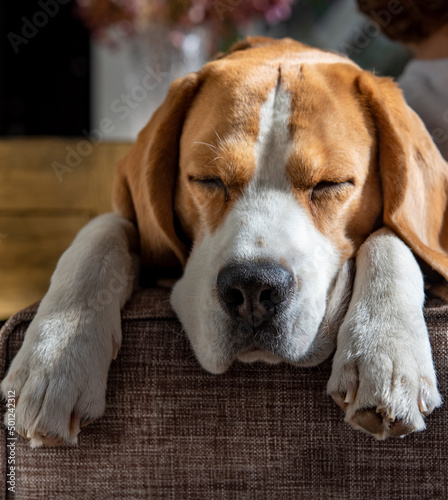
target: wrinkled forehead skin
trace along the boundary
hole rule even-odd
[[[176,211],[188,236],[195,242],[207,231],[215,231],[253,176],[256,166],[256,145],[259,134],[262,106],[277,87],[283,89],[289,101],[288,134],[292,146],[285,153],[285,160],[278,168],[286,171],[289,186],[300,205],[307,211],[315,226],[338,247],[342,261],[350,258],[370,232],[378,219],[381,208],[379,180],[376,165],[376,141],[373,123],[358,91],[356,81],[361,69],[344,57],[312,49],[297,50],[295,44],[288,52],[273,45],[234,53],[227,57],[207,64],[201,71],[202,85],[187,116],[182,133],[180,149],[180,168],[176,196]],[[338,211],[333,206],[338,200],[321,200],[318,207],[310,203],[310,189],[319,182],[333,180],[353,180],[357,189]],[[216,195],[201,192],[188,180],[193,176],[219,176],[229,187],[229,198],[226,203]],[[268,181],[275,183],[275,176]]]

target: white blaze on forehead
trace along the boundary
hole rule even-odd
[[[282,85],[280,80],[276,86],[269,93],[267,99],[260,109],[259,130],[255,150],[256,169],[252,182],[258,185],[266,185],[272,188],[277,188],[284,189],[290,186],[285,170],[286,164],[292,149],[292,140],[290,128],[291,101],[289,92]]]
[[[297,201],[292,191],[292,186],[286,169],[294,144],[290,125],[291,115],[291,93],[283,86],[279,70],[277,83],[269,92],[259,111],[259,126],[255,149],[255,170],[252,178],[242,195],[235,202],[222,224],[210,238],[206,247],[221,259],[217,264],[219,268],[229,262],[236,261],[249,261],[262,258],[276,262],[282,262],[302,277],[323,268],[321,260],[327,263],[332,270],[338,260],[338,252],[314,225],[306,211]],[[327,274],[331,275],[333,271],[329,269]],[[319,280],[315,279],[316,288]]]

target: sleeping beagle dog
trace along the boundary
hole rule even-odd
[[[223,373],[234,361],[280,363],[309,366],[322,362],[335,351],[328,392],[345,413],[346,422],[381,439],[425,429],[425,417],[441,404],[423,312],[424,288],[421,265],[448,279],[448,244],[447,203],[448,168],[419,118],[407,105],[393,80],[376,77],[340,55],[311,48],[289,39],[248,38],[203,67],[173,83],[165,100],[140,134],[130,153],[117,165],[113,200],[115,212],[91,220],[60,259],[45,296],[1,387],[4,395],[14,390],[17,397],[16,430],[34,445],[76,443],[80,426],[103,415],[108,369],[121,344],[120,310],[131,295],[137,273],[184,270],[172,291],[171,301],[201,366],[212,373]]]

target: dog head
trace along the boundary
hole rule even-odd
[[[259,37],[242,42],[198,71],[172,83],[168,96],[139,137],[131,152],[117,167],[114,201],[116,211],[136,222],[140,236],[143,265],[167,267],[181,265],[185,272],[172,291],[172,304],[183,325],[202,366],[215,374],[225,371],[234,360],[278,362],[282,360],[301,365],[317,364],[330,355],[335,346],[336,334],[347,307],[352,284],[353,259],[368,234],[384,225],[391,227],[425,262],[447,279],[448,275],[448,228],[445,218],[447,179],[447,167],[418,117],[408,108],[395,84],[389,79],[379,79],[343,57],[286,40],[276,42]]]

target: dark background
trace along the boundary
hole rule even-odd
[[[77,14],[74,0],[0,0],[0,136],[34,136],[38,135],[81,136],[83,129],[90,130],[91,113],[90,88],[91,84],[89,34]],[[273,27],[259,22],[260,35],[278,37],[289,36],[306,43],[326,49],[341,50],[341,40],[350,46],[357,37],[357,29],[366,30],[367,18],[361,17],[356,28],[351,14],[357,12],[356,0],[349,2],[349,16],[336,16],[345,3],[341,0],[295,0],[290,20]],[[368,37],[366,46],[350,55],[358,64],[379,74],[398,76],[410,55],[398,44],[393,44],[382,36]],[[11,42],[12,36],[23,37],[22,42],[17,40],[17,54]],[[328,38],[329,32],[340,33],[339,38]],[[328,26],[322,28],[319,23],[328,19]],[[44,10],[52,10],[51,15]]]
[[[72,3],[62,5],[55,0],[42,0],[43,4],[49,3],[48,8],[59,11],[52,17],[47,14],[37,16],[37,22],[43,24],[27,43],[20,43],[15,53],[8,35],[15,34],[21,37],[25,17],[32,23],[37,12],[44,12],[42,7],[37,1],[23,0],[0,0],[0,33],[1,37],[0,50],[0,135],[47,135],[80,136],[82,129],[89,129],[89,35],[77,16]],[[28,27],[28,34],[33,32]]]

